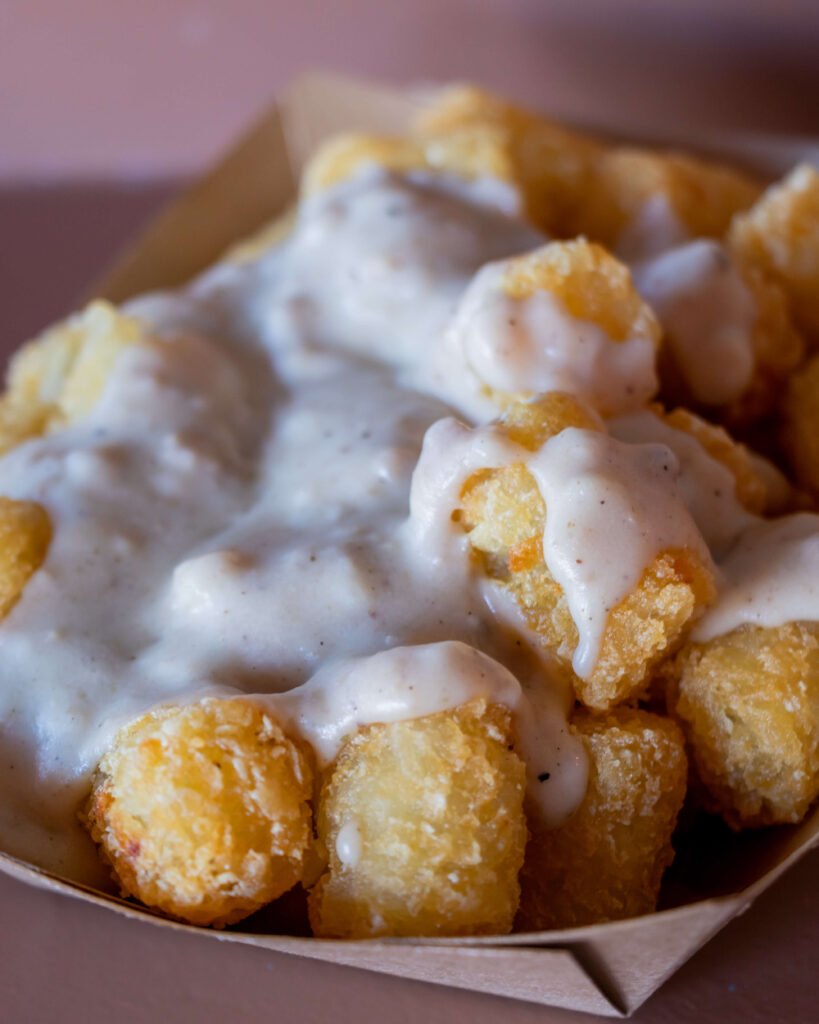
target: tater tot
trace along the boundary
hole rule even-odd
[[[719,241],[698,239],[670,249],[633,269],[638,289],[657,315],[663,329],[660,369],[663,399],[668,403],[695,406],[728,425],[745,426],[770,412],[777,403],[784,381],[804,356],[804,340],[793,324],[786,297],[780,285],[757,267],[739,264]]]
[[[814,342],[819,341],[819,171],[807,164],[798,166],[784,179],[767,190],[751,209],[735,218],[729,236],[730,244],[736,256],[743,264],[758,267],[781,284],[790,301],[796,322]]]
[[[445,342],[459,352],[483,390],[501,407],[516,398],[524,399],[538,393],[557,390],[577,394],[605,416],[640,408],[658,392],[656,361],[661,331],[653,313],[638,295],[627,268],[598,245],[579,239],[567,242],[553,242],[518,257],[490,264],[481,270],[463,296]]]
[[[510,261],[504,275],[504,285],[510,296],[521,299],[529,297],[537,291],[547,291],[557,296],[572,316],[595,324],[614,340],[621,342],[630,337],[636,336],[649,338],[655,348],[659,345],[660,328],[654,315],[636,291],[627,267],[597,245],[582,239],[552,244]]]
[[[95,300],[84,310],[50,329],[16,353],[11,361],[7,377],[7,390],[0,400],[0,453],[28,438],[39,435],[76,420],[89,412],[99,398],[114,363],[123,348],[140,340],[142,329],[138,321],[123,315],[107,302]]]
[[[510,746],[510,713],[506,708],[477,699],[454,710],[412,720],[365,727],[346,743],[322,788],[317,818],[318,834],[328,853],[328,869],[310,893],[310,920],[316,936],[360,938],[375,936],[448,936],[510,932],[519,899],[518,877],[527,836],[523,807],[525,768]]]
[[[47,513],[41,506],[33,502],[13,500],[0,496],[0,620],[5,617],[17,601],[30,577],[44,562],[52,536],[51,524]]]
[[[572,720],[573,731],[583,739],[589,758],[589,780],[586,795],[580,807],[565,824],[553,830],[535,832],[529,842],[521,878],[521,905],[515,929],[529,931],[571,927],[651,913],[655,909],[663,873],[674,857],[671,838],[686,791],[687,765],[682,733],[671,720],[640,710],[619,709],[600,716],[581,712]]]
[[[305,854],[311,843],[312,770],[306,754],[286,736],[272,717],[253,701],[238,699],[207,699],[195,704],[152,711],[121,730],[98,767],[84,820],[123,893],[176,918],[196,924],[222,926],[240,920],[292,888],[302,878]]]
[[[603,153],[595,164],[586,201],[580,211],[578,230],[629,259],[645,258],[691,238],[723,236],[736,212],[749,208],[760,192],[760,186],[751,178],[725,166],[670,152],[666,153],[618,147]]]
[[[743,626],[726,635],[686,648],[668,668],[670,708],[683,726],[697,774],[708,791],[711,806],[735,829],[799,821],[819,792],[819,623],[793,623],[773,628]]]
[[[512,594],[530,626],[554,655],[569,668],[580,637],[563,590],[551,574],[544,560],[543,540],[547,509],[533,476],[522,463],[495,470],[481,471],[467,480],[462,492],[459,518],[486,573]],[[646,682],[651,668],[678,644],[714,594],[713,572],[697,552],[678,549],[661,552],[645,570],[637,587],[609,613],[595,666],[587,678],[574,677],[576,695],[586,705],[601,711],[638,694]],[[532,403],[525,414],[529,421],[524,432],[515,428],[515,420],[524,414],[512,410],[498,422],[503,430],[509,422],[514,439],[533,451],[543,443],[545,430],[535,430],[530,421],[540,410],[553,435],[571,426],[598,431],[602,429],[596,417],[570,396],[549,394]],[[555,413],[555,402],[565,419],[562,425]]]
[[[602,148],[598,142],[557,125],[538,115],[513,105],[501,98],[470,85],[460,85],[442,91],[421,113],[415,122],[415,136],[423,144],[430,165],[448,167],[454,165],[472,168],[472,177],[487,176],[514,184],[521,191],[527,215],[536,226],[558,237],[573,236],[578,207],[583,201],[593,161]]]
[[[756,311],[756,317],[752,332],[754,359],[754,370],[746,391],[719,413],[726,423],[741,426],[758,420],[774,409],[789,376],[802,361],[805,350],[804,338],[794,325],[789,304],[783,288],[773,279],[756,267],[746,266],[741,268],[742,276],[752,296]]]
[[[797,483],[815,497],[819,497],[819,356],[815,356],[798,372],[789,381],[782,408],[782,420],[781,441]]]
[[[655,408],[656,413],[672,428],[683,432],[696,439],[709,455],[724,466],[733,475],[737,498],[748,511],[758,514],[772,511],[780,500],[779,487],[773,487],[770,478],[762,475],[748,448],[735,440],[725,429],[702,418],[681,406],[668,412]]]
[[[350,177],[365,165],[374,165],[388,170],[402,172],[428,169],[423,147],[405,138],[351,133],[332,137],[319,148],[304,169],[301,185],[302,195],[309,195],[326,189]]]

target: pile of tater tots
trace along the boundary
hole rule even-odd
[[[446,658],[418,663],[466,672],[467,646],[479,648],[500,679],[448,701],[445,680],[419,680],[437,695],[423,712],[356,718],[334,745],[323,745],[279,696],[258,698],[253,680],[191,700],[157,699],[136,718],[120,722],[112,743],[90,770],[78,815],[123,894],[178,920],[220,927],[240,921],[292,890],[304,889],[311,932],[318,937],[461,936],[568,928],[651,913],[657,906],[682,810],[720,817],[734,831],[802,821],[819,793],[819,576],[810,576],[819,559],[819,170],[802,164],[777,183],[688,154],[610,144],[576,133],[473,87],[457,85],[426,103],[406,135],[334,137],[317,151],[304,172],[298,209],[230,253],[225,263],[240,273],[297,233],[301,211],[376,173],[471,198],[519,221],[532,245],[505,245],[470,267],[440,334],[424,339],[424,366],[415,365],[406,339],[344,356],[397,368],[408,388],[442,403],[412,458],[407,534],[441,554],[430,573],[461,574],[485,605],[488,637],[391,621],[379,646],[342,653],[379,658],[391,647],[447,643]],[[30,343],[13,358],[0,408],[0,443],[4,454],[68,430],[92,413],[121,354],[145,341],[139,315],[99,302]],[[0,498],[0,612],[10,624],[59,537],[60,518],[43,502],[15,494]],[[523,738],[541,700],[557,700],[582,790],[562,813],[540,813],[538,793],[563,784],[555,768],[536,763],[537,737]],[[391,687],[415,686],[407,660]],[[358,304],[368,300],[361,281],[350,284]],[[334,662],[331,640],[318,670]],[[354,493],[345,516],[357,516]]]

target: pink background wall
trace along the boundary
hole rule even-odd
[[[276,90],[303,68],[326,67],[400,81],[473,77],[556,110],[585,117],[652,123],[670,117],[683,123],[740,125],[819,132],[819,3],[812,0],[289,0],[4,0],[0,4],[0,176],[168,176],[198,167],[231,139]]]

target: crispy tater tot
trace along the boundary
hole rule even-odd
[[[97,769],[84,821],[123,892],[166,914],[196,924],[222,926],[240,920],[292,888],[302,878],[305,854],[311,842],[312,771],[306,754],[286,736],[271,716],[253,701],[238,699],[207,699],[195,704],[152,711],[121,730]]]
[[[804,338],[794,325],[789,304],[783,288],[773,279],[756,267],[744,266],[741,271],[745,283],[751,293],[756,310],[756,317],[752,332],[752,341],[755,361],[753,374],[747,389],[739,399],[725,407],[719,414],[726,423],[741,426],[758,420],[774,408],[780,397],[782,389],[789,376],[803,359],[805,350]]]
[[[600,716],[581,711],[572,722],[573,731],[583,739],[589,759],[589,783],[583,802],[567,823],[551,831],[535,831],[529,842],[521,878],[521,903],[515,929],[527,931],[571,927],[651,913],[655,909],[663,873],[674,857],[671,838],[686,792],[687,764],[682,733],[673,721],[641,710],[619,709]]]
[[[579,239],[566,242],[552,242],[521,256],[490,264],[481,270],[463,296],[445,341],[457,350],[484,391],[501,408],[512,400],[529,398],[538,393],[560,390],[578,395],[605,416],[640,408],[657,393],[656,359],[661,330],[653,313],[638,295],[627,268],[598,245]]]
[[[782,408],[782,422],[781,439],[783,447],[798,484],[815,497],[819,497],[819,356],[815,356],[797,373],[790,379]]]
[[[472,177],[488,176],[515,185],[521,191],[527,215],[535,225],[555,236],[565,237],[575,235],[574,225],[589,179],[592,164],[602,148],[598,142],[557,125],[538,115],[513,105],[504,99],[470,85],[460,85],[444,90],[421,112],[415,123],[415,136],[422,143],[431,166],[470,168]]]
[[[113,365],[123,348],[140,340],[143,331],[138,321],[123,315],[107,302],[95,300],[81,312],[49,329],[14,355],[9,366],[6,391],[0,400],[0,453],[25,440],[72,422],[89,412],[98,399]]]
[[[819,623],[793,623],[771,628],[744,625],[726,635],[687,648],[665,669],[670,681],[668,692],[670,708],[684,728],[697,774],[709,793],[710,804],[736,829],[799,821],[819,793]]]
[[[695,438],[710,456],[730,471],[734,479],[737,499],[751,512],[761,514],[773,510],[780,499],[778,489],[773,488],[770,480],[761,474],[747,447],[735,440],[725,429],[698,416],[687,409],[680,407],[667,412],[655,406],[654,411],[671,427]]]
[[[406,138],[351,133],[332,137],[319,148],[308,163],[303,173],[301,184],[302,195],[309,195],[326,189],[350,177],[363,166],[370,164],[392,171],[407,171],[428,169],[423,147]]]
[[[761,189],[753,179],[725,166],[672,152],[667,153],[627,148],[616,148],[603,153],[595,164],[586,200],[580,210],[577,229],[629,259],[646,258],[692,237],[723,237],[734,214],[751,206]]]
[[[563,590],[551,575],[543,557],[543,540],[547,509],[533,476],[523,464],[514,464],[503,468],[476,473],[465,482],[459,519],[487,575],[510,592],[541,641],[569,668],[580,637]],[[646,569],[637,587],[609,613],[595,666],[588,678],[573,678],[577,695],[586,706],[602,710],[637,695],[646,682],[651,668],[677,645],[714,595],[713,571],[696,552],[676,549],[661,552]],[[576,399],[554,393],[543,396],[523,410],[512,409],[497,422],[519,443],[535,451],[545,439],[571,426],[601,431],[600,421]],[[517,428],[519,418],[526,424],[524,431]],[[532,422],[542,416],[539,430]]]
[[[542,247],[534,252],[509,261],[504,276],[504,287],[513,298],[526,298],[538,291],[547,291],[558,297],[572,316],[595,324],[614,340],[621,342],[630,337],[647,337],[656,348],[659,344],[660,327],[653,313],[636,291],[627,267],[613,257],[600,246],[581,238],[572,241],[555,243]]]
[[[30,577],[44,562],[51,539],[52,531],[48,514],[41,506],[33,502],[13,500],[0,496],[0,619],[5,617],[17,601]]]
[[[310,920],[316,936],[362,938],[371,936],[500,934],[510,931],[519,896],[518,877],[527,836],[523,807],[525,766],[510,747],[510,711],[478,699],[453,710],[417,719],[363,728],[346,744],[323,787],[317,816],[318,836],[327,848],[329,867],[310,894]]]
[[[814,342],[819,341],[819,171],[807,164],[801,164],[780,182],[770,187],[750,210],[736,217],[732,223],[729,240],[732,249],[742,264],[758,267],[780,283],[789,299],[796,322]]]
[[[784,290],[758,267],[739,264],[719,241],[699,239],[669,250],[633,269],[638,289],[655,312],[663,328],[660,370],[663,398],[667,403],[693,406],[729,425],[741,427],[760,419],[775,407],[784,382],[804,356],[804,340],[794,326]]]

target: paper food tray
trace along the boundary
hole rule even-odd
[[[0,870],[22,881],[109,908],[125,916],[150,920],[158,927],[204,934],[216,941],[236,942],[404,977],[616,1017],[628,1016],[724,925],[741,913],[793,863],[819,842],[819,807],[801,825],[733,837],[717,830],[687,857],[696,867],[677,886],[670,899],[679,905],[641,918],[571,930],[464,939],[334,941],[248,931],[249,921],[231,930],[209,931],[171,922],[129,902],[83,887],[0,852]],[[300,79],[220,162],[161,214],[91,290],[117,303],[146,290],[179,285],[220,257],[230,246],[284,210],[295,198],[300,169],[316,145],[335,132],[349,129],[400,134],[427,90],[398,91],[331,75],[313,74]],[[681,139],[669,134],[661,139],[746,162],[775,177],[802,159],[819,165],[819,144],[810,140],[708,137]],[[594,129],[625,137],[630,133],[621,125],[596,125]]]

